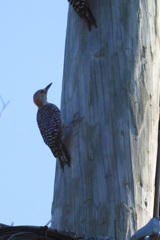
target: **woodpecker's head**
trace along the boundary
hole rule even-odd
[[[35,104],[36,104],[38,108],[40,108],[47,104],[47,94],[48,90],[52,84],[51,82],[46,88],[38,90],[33,96],[33,100]]]

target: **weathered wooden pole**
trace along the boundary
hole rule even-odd
[[[77,111],[84,118],[83,122],[72,128],[70,136],[66,140],[72,159],[71,168],[65,167],[64,173],[60,168],[59,163],[57,163],[52,210],[52,227],[61,230],[65,229],[73,231],[78,234],[83,233],[93,235],[112,235],[117,240],[128,240],[135,230],[145,224],[153,215],[155,174],[157,150],[157,142],[159,111],[160,41],[160,0],[93,0],[89,2],[97,21],[98,28],[89,32],[83,20],[79,18],[71,7],[69,10],[65,52],[62,98],[62,103],[61,107],[64,121],[70,122]]]

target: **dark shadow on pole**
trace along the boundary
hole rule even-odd
[[[159,120],[158,135],[158,144],[157,159],[156,173],[155,180],[155,191],[154,206],[153,217],[158,217],[160,216],[159,212],[160,196],[160,122]]]

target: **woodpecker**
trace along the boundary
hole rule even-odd
[[[58,107],[55,105],[51,103],[47,102],[47,94],[48,90],[52,84],[51,82],[48,86],[43,89],[41,89],[34,93],[33,100],[35,104],[38,108],[37,117],[37,122],[40,132],[45,143],[50,149],[54,156],[54,157],[59,159],[60,163],[62,169],[64,169],[64,165],[66,164],[70,167],[70,156],[62,140],[61,134],[62,126],[61,117],[61,113]]]
[[[80,17],[84,19],[88,27],[89,31],[91,31],[92,27],[93,26],[97,28],[97,25],[96,20],[90,8],[87,0],[68,0],[69,2]]]

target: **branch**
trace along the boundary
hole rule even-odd
[[[2,104],[2,108],[0,112],[0,117],[1,117],[3,112],[6,107],[10,102],[11,101],[4,102],[4,101],[1,95],[0,94],[0,99]]]

